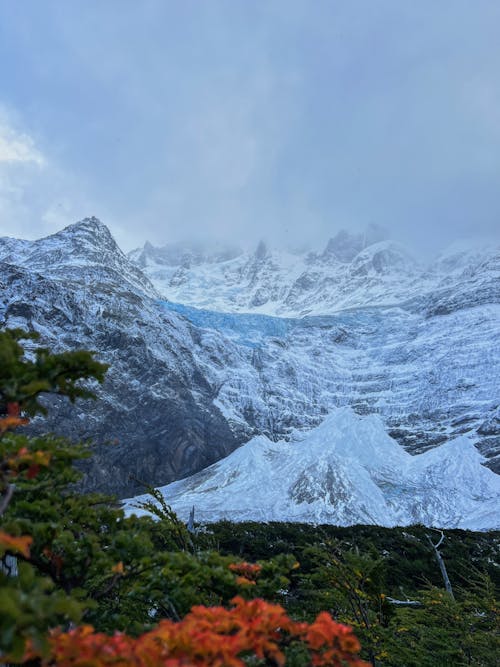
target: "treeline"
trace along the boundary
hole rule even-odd
[[[246,559],[274,558],[284,553],[293,554],[301,566],[291,573],[289,586],[283,593],[287,610],[296,618],[310,619],[321,609],[327,610],[337,619],[354,627],[363,647],[363,656],[374,664],[396,666],[497,665],[500,649],[497,599],[500,581],[500,531],[486,533],[446,529],[440,549],[453,590],[453,597],[446,593],[441,572],[431,544],[439,541],[441,533],[425,527],[385,528],[374,526],[343,527],[286,523],[239,523],[221,522],[201,528],[200,539],[215,546],[221,554],[233,554]]]
[[[401,595],[401,588],[414,592],[426,586],[442,587],[443,581],[428,538],[436,542],[442,532],[421,525],[391,528],[369,525],[357,525],[345,527],[278,522],[262,523],[254,522],[232,523],[228,521],[221,521],[202,528],[200,540],[205,533],[206,544],[213,544],[223,553],[232,553],[248,560],[256,560],[284,553],[294,553],[302,562],[302,570],[306,566],[307,554],[312,547],[319,548],[334,544],[337,550],[357,553],[383,561],[384,583],[388,594],[396,596]],[[445,529],[445,538],[440,548],[451,580],[460,588],[469,589],[474,586],[474,572],[480,572],[489,576],[496,591],[500,586],[500,531],[479,532],[454,529]]]

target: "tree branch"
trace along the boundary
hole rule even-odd
[[[0,503],[0,516],[2,516],[6,510],[12,498],[15,488],[14,484],[7,484],[6,492],[3,498]]]
[[[441,537],[437,544],[433,543],[429,535],[426,534],[426,537],[433,549],[441,572],[446,590],[452,599],[454,600],[454,596],[450,580],[449,579],[445,564],[441,554],[438,548],[442,543],[444,539],[444,532],[440,530]]]

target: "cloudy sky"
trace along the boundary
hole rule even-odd
[[[156,244],[187,238],[212,238],[254,243],[260,236],[274,243],[321,245],[339,228],[360,229],[373,222],[389,228],[395,238],[432,252],[449,239],[477,234],[500,235],[500,3],[496,0],[159,0],[1,0],[0,13],[0,234],[36,238],[90,214],[107,222],[124,250],[140,245],[147,239]]]

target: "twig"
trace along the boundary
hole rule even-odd
[[[2,516],[6,510],[12,498],[15,488],[16,487],[12,484],[7,484],[7,489],[5,494],[0,504],[0,516]]]

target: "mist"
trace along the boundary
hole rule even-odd
[[[404,3],[394,0],[344,2],[275,1],[251,4],[242,0],[193,2],[75,0],[71,3],[27,1],[0,5],[0,58],[3,84],[0,96],[0,234],[33,238],[53,232],[85,216],[95,215],[108,225],[124,251],[142,245],[147,240],[156,245],[187,240],[215,241],[250,246],[263,239],[272,245],[320,248],[340,229],[359,232],[371,223],[385,227],[391,237],[421,254],[433,254],[456,238],[483,236],[500,239],[500,40],[500,5],[486,0]]]

